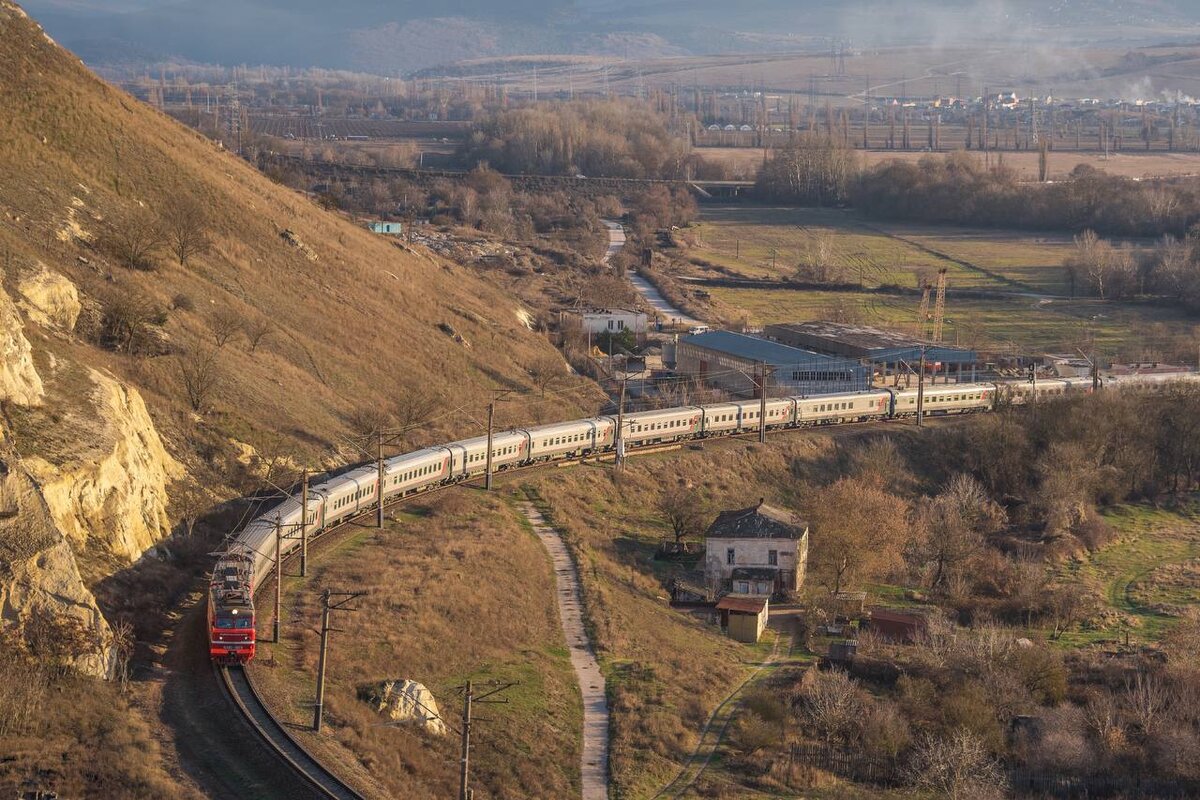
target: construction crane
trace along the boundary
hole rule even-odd
[[[929,320],[929,306],[930,294],[933,288],[931,284],[926,282],[922,288],[922,295],[918,312],[918,325],[917,332],[918,338],[924,339],[926,336],[926,326]]]
[[[933,316],[933,331],[932,342],[942,342],[942,334],[944,319],[946,286],[947,282],[947,268],[943,268],[939,270],[936,288],[936,295],[935,306]]]

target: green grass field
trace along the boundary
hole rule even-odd
[[[1118,539],[1094,553],[1068,563],[1060,571],[1060,576],[1096,593],[1113,614],[1107,615],[1107,624],[1087,630],[1066,633],[1061,640],[1066,645],[1086,645],[1099,640],[1120,639],[1127,633],[1132,640],[1157,641],[1176,623],[1177,615],[1168,607],[1196,602],[1198,592],[1194,583],[1174,579],[1177,574],[1171,567],[1189,568],[1200,560],[1200,506],[1194,505],[1177,512],[1138,505],[1123,505],[1103,512],[1105,519],[1118,533]]]
[[[1094,337],[1097,350],[1105,357],[1121,360],[1164,360],[1176,358],[1195,359],[1195,322],[1176,310],[1145,305],[1106,306],[1094,301],[1038,301],[1031,298],[955,298],[948,294],[943,340],[949,344],[1004,353],[1033,350],[1070,353],[1089,350]],[[772,323],[828,319],[850,321],[915,333],[918,299],[910,296],[847,292],[711,288],[713,309],[728,320],[745,320],[754,327]]]

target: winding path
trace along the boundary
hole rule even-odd
[[[691,327],[705,324],[671,305],[653,284],[636,272],[629,272],[627,276],[634,287],[643,298],[666,322]],[[602,261],[606,263],[626,245],[626,235],[624,229],[619,223],[604,219],[604,223],[608,229],[608,245]]]
[[[607,800],[609,785],[608,755],[609,721],[605,681],[583,623],[581,595],[577,568],[558,531],[551,527],[532,502],[524,501],[517,505],[552,558],[555,573],[557,602],[562,627],[570,652],[570,659],[578,680],[583,700],[583,737],[581,775],[583,800]]]

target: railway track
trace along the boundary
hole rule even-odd
[[[365,800],[362,795],[343,781],[311,755],[271,712],[257,692],[245,668],[213,667],[219,674],[219,682],[242,717],[273,754],[310,787],[314,798],[335,798],[347,800]],[[755,441],[759,433],[754,430],[711,438],[651,444],[629,449],[628,457],[643,456],[680,450],[686,447],[732,439]],[[524,465],[494,472],[497,479],[516,473],[544,469],[560,469],[579,465],[611,462],[616,458],[611,452],[581,457]],[[905,423],[894,420],[870,420],[834,426],[783,428],[770,432],[769,439],[786,432],[818,431],[827,434],[843,429],[860,429],[866,427],[886,427]],[[368,509],[336,526],[321,531],[310,541],[336,540],[336,535],[374,518],[376,510]],[[462,482],[438,486],[388,502],[384,508],[394,508],[430,494],[469,484]],[[271,575],[256,589],[256,594],[268,588],[275,576]],[[294,551],[283,558],[285,566],[295,555]],[[706,766],[712,755],[711,751],[698,767]],[[681,772],[675,782],[687,779]],[[693,782],[698,773],[690,775]]]
[[[255,690],[247,672],[243,668],[213,667],[220,672],[221,684],[246,721],[265,742],[280,760],[286,764],[312,788],[314,797],[342,800],[363,800],[363,796],[342,781],[303,748],[271,713]]]

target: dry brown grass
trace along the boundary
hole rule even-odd
[[[482,408],[485,389],[505,382],[530,388],[526,366],[552,353],[543,336],[525,329],[516,315],[518,302],[462,268],[421,252],[407,251],[318,207],[305,197],[271,183],[258,172],[191,131],[96,79],[64,52],[44,41],[28,21],[6,14],[0,18],[0,165],[0,250],[10,254],[11,273],[39,260],[71,277],[86,295],[103,303],[116,296],[141,293],[169,312],[165,330],[177,350],[212,339],[223,308],[249,318],[271,316],[279,330],[252,353],[242,335],[220,350],[222,387],[201,427],[245,439],[248,431],[279,433],[311,459],[327,457],[346,428],[345,416],[353,406],[384,402],[395,393],[418,384],[441,395],[448,410],[467,404]],[[93,237],[135,208],[155,215],[180,193],[192,195],[207,209],[214,246],[183,269],[163,255],[157,272],[130,272],[73,235],[57,238],[71,220]],[[37,349],[109,369],[141,388],[157,420],[177,444],[191,433],[177,367],[172,356],[139,362],[76,343],[46,341]],[[474,424],[461,414],[437,420],[437,433],[472,433]],[[280,237],[287,228],[317,254],[315,262]],[[450,323],[470,345],[459,344],[437,328]]]
[[[1115,175],[1132,178],[1189,175],[1200,173],[1200,153],[1188,152],[1167,153],[1161,152],[1148,153],[1131,151],[1110,154],[1107,158],[1100,152],[1076,152],[1059,150],[1049,153],[1050,179],[1063,178],[1079,164],[1085,164]],[[704,159],[726,165],[734,178],[753,180],[764,159],[764,149],[755,147],[701,147],[696,150]],[[1003,152],[1002,162],[1027,180],[1036,180],[1039,168],[1039,155],[1037,151]],[[915,162],[930,154],[916,151],[866,150],[858,152],[861,166],[865,169],[890,160]],[[992,153],[992,160],[1000,159],[1001,155]]]
[[[828,438],[806,436],[781,438],[767,448],[740,442],[710,443],[704,452],[683,451],[630,459],[623,475],[616,477],[609,466],[581,468],[544,475],[530,482],[547,506],[554,525],[563,530],[579,564],[585,599],[585,618],[608,682],[612,720],[610,748],[613,782],[620,797],[647,798],[672,779],[697,743],[703,720],[763,653],[723,637],[714,625],[668,607],[667,583],[675,568],[652,559],[657,543],[672,536],[669,526],[655,511],[656,501],[665,485],[688,484],[707,506],[706,525],[721,508],[743,507],[763,496],[784,505],[795,504],[797,483],[786,479],[792,462],[809,463],[827,450]]]
[[[520,681],[505,693],[508,704],[476,707],[476,714],[487,719],[475,725],[473,757],[476,798],[566,797],[578,792],[581,705],[556,612],[553,577],[547,554],[513,508],[500,496],[457,488],[413,503],[381,534],[367,528],[321,556],[311,580],[285,580],[287,632],[282,646],[262,645],[254,674],[285,718],[301,724],[310,724],[318,643],[319,594],[324,588],[364,590],[370,593],[356,604],[361,611],[334,615],[336,627],[345,630],[332,638],[325,733],[302,733],[303,740],[350,774],[366,774],[390,797],[418,798],[453,797],[457,787],[457,737],[452,733],[441,739],[404,726],[378,727],[382,719],[355,696],[360,686],[386,679],[410,678],[426,684],[436,697],[440,714],[457,728],[462,699],[453,690],[467,679]],[[264,604],[259,633],[270,637],[270,608]]]
[[[90,457],[88,367],[109,371],[139,390],[170,450],[218,499],[254,485],[238,462],[233,438],[253,445],[268,462],[317,465],[361,458],[345,441],[353,411],[419,388],[438,396],[442,410],[425,435],[441,439],[477,433],[488,391],[495,386],[534,387],[526,367],[555,354],[543,335],[527,329],[517,316],[519,301],[457,265],[378,237],[270,180],[200,136],[94,77],[72,56],[56,47],[7,2],[0,2],[0,263],[6,292],[38,261],[70,278],[98,310],[122,297],[142,296],[167,313],[163,328],[173,354],[215,344],[230,315],[275,321],[275,332],[253,349],[244,333],[231,336],[216,353],[220,380],[202,415],[194,416],[182,385],[177,355],[133,356],[98,347],[84,332],[69,338],[26,326],[48,394],[45,409],[9,409],[6,435],[22,455],[35,454],[57,463]],[[18,772],[70,754],[62,778],[49,784],[67,796],[164,797],[182,792],[156,764],[178,758],[168,745],[158,755],[152,742],[170,742],[175,732],[152,730],[160,714],[153,685],[135,682],[129,703],[112,694],[109,687],[82,681],[45,702],[43,713],[54,721],[39,737],[22,744]],[[96,244],[110,227],[133,213],[161,217],[180,194],[190,196],[205,209],[212,246],[181,268],[164,252],[153,271],[131,271]],[[534,787],[530,794],[556,795],[571,781],[569,768],[530,773],[516,746],[571,748],[545,733],[568,716],[560,708],[573,701],[564,680],[546,677],[546,708],[523,730],[503,730],[509,767],[496,760],[491,784]],[[527,659],[532,674],[551,673],[557,657],[533,634],[540,617],[531,612],[522,632],[500,632],[531,652],[518,660],[500,639],[439,675],[449,683],[490,661],[497,670]],[[162,562],[163,580],[128,583],[144,591],[130,605],[163,608],[187,578],[176,563]],[[514,586],[478,576],[470,585],[455,581],[458,622],[474,619],[463,596],[488,597],[482,585],[510,591]],[[92,586],[122,566],[89,551],[81,557],[81,571]],[[561,393],[529,408],[525,417],[577,414],[580,406]],[[382,764],[403,776],[391,730],[368,735]],[[404,651],[441,659],[432,630],[416,627]],[[281,235],[287,229],[317,257],[313,260]],[[503,555],[512,546],[489,540],[487,556]],[[440,324],[453,325],[463,344],[441,331]],[[353,719],[355,704],[330,708]],[[538,763],[573,764],[570,758],[546,757]],[[530,592],[531,603],[553,595]]]

